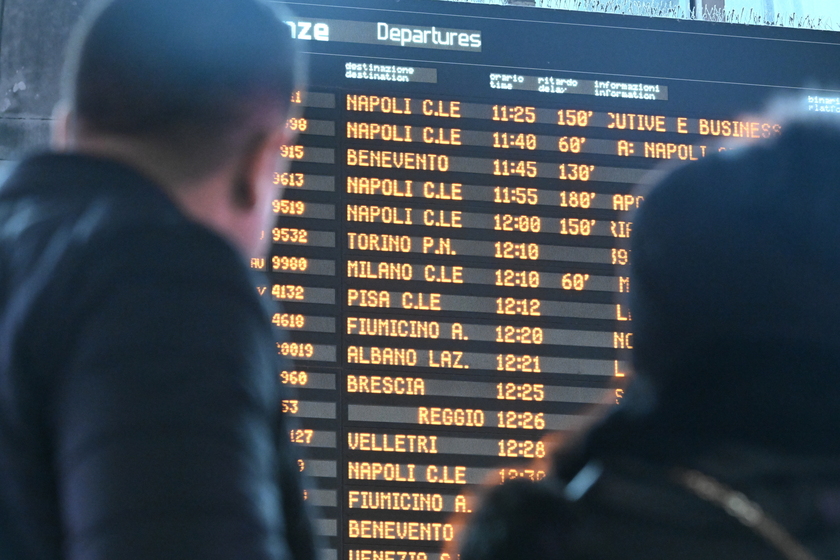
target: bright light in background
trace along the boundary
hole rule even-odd
[[[829,19],[836,24],[840,24],[840,4],[834,0],[725,0],[725,10],[754,10],[769,19],[777,14],[801,16],[809,16],[813,18]]]
[[[692,6],[704,12],[711,7],[714,15],[710,19],[717,21],[723,17],[723,21],[746,24],[763,24],[768,22],[784,26],[840,31],[840,1],[836,0],[449,0],[493,4],[507,4],[534,5],[538,7],[585,11],[617,13],[646,16],[688,18]]]

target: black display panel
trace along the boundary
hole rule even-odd
[[[278,218],[270,257],[252,261],[252,267],[267,271],[271,282],[259,288],[265,297],[281,301],[286,309],[273,320],[291,334],[277,351],[295,361],[295,370],[280,373],[283,382],[298,389],[298,396],[283,407],[301,423],[289,436],[309,449],[301,468],[318,483],[307,497],[317,506],[327,559],[441,559],[440,546],[454,535],[449,516],[474,507],[465,494],[474,485],[517,477],[540,479],[544,473],[526,463],[545,454],[544,434],[577,429],[588,414],[620,402],[632,341],[632,319],[618,297],[632,289],[627,273],[633,210],[644,202],[631,189],[657,164],[705,158],[731,137],[770,138],[781,130],[778,121],[746,116],[781,95],[806,111],[840,112],[840,94],[836,89],[840,42],[834,33],[440,2],[374,1],[290,3],[297,16],[288,26],[311,56],[311,93],[293,97],[303,113],[287,125],[301,133],[297,144],[282,150],[293,162],[291,172],[275,176],[286,197],[273,203]]]

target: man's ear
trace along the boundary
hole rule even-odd
[[[61,101],[54,107],[52,115],[51,144],[53,149],[60,152],[67,151],[71,144],[73,133],[73,124],[75,116],[69,104],[65,101]]]
[[[285,161],[280,159],[280,147],[286,143],[293,141],[294,137],[289,135],[284,127],[267,134],[263,133],[255,136],[244,155],[238,172],[233,183],[233,201],[236,207],[245,211],[249,211],[262,200],[261,190],[266,188],[266,185],[273,184],[274,173],[278,170],[278,165],[288,165]]]

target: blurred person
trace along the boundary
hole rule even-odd
[[[70,44],[54,150],[25,159],[0,190],[0,556],[5,560],[201,559],[302,560],[315,557],[310,522],[305,514],[297,464],[280,411],[281,397],[274,334],[246,260],[266,250],[263,231],[270,227],[270,206],[277,193],[272,176],[287,164],[278,160],[279,146],[295,141],[284,124],[292,111],[291,95],[302,83],[301,60],[278,10],[261,0],[115,0],[90,7]]]
[[[490,489],[460,537],[460,560],[567,559],[723,560],[840,558],[840,260],[840,127],[837,122],[800,117],[784,124],[779,136],[728,150],[657,175],[633,221],[629,303],[632,316],[634,374],[622,403],[554,454],[549,476],[540,483],[514,482]]]

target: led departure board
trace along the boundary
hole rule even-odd
[[[783,125],[768,118],[748,117],[780,94],[811,111],[840,112],[840,92],[831,89],[840,49],[832,33],[726,25],[495,6],[391,0],[290,2],[297,15],[287,25],[311,57],[311,92],[293,95],[302,112],[287,124],[300,134],[296,144],[281,149],[292,169],[274,176],[286,197],[275,201],[272,254],[251,263],[271,280],[259,292],[284,304],[272,322],[289,333],[277,352],[294,361],[294,368],[280,373],[282,382],[297,389],[297,397],[284,403],[284,410],[299,420],[289,437],[308,449],[300,468],[318,484],[306,496],[316,507],[327,560],[447,560],[440,547],[455,535],[449,517],[474,507],[465,493],[474,485],[520,477],[537,480],[546,475],[527,461],[546,455],[545,433],[576,430],[589,414],[620,403],[633,337],[632,318],[619,296],[633,290],[627,273],[633,210],[645,202],[632,189],[655,165],[699,159],[721,150],[724,139],[772,139]]]

